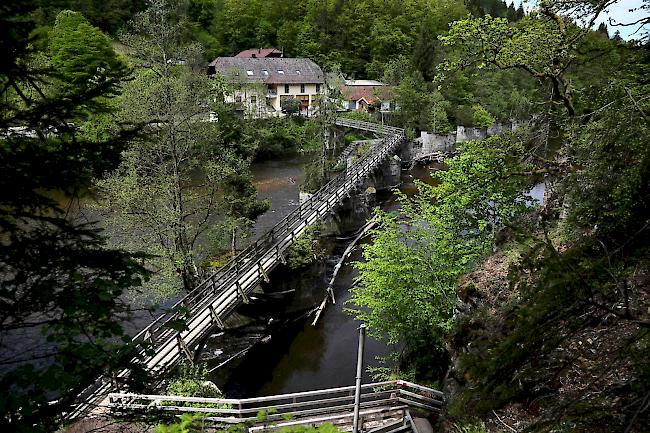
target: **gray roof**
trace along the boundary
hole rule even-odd
[[[324,75],[320,67],[308,58],[255,58],[233,57],[218,57],[208,65],[217,72],[227,77],[231,77],[245,80],[250,83],[283,84],[318,83],[324,83]]]

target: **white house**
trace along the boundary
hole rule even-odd
[[[226,102],[239,104],[249,117],[259,117],[276,116],[282,114],[282,102],[288,98],[294,98],[300,101],[300,114],[309,115],[314,112],[318,101],[318,95],[324,94],[324,75],[320,67],[311,60],[304,58],[266,57],[219,57],[209,64],[208,74],[220,74],[233,84],[235,88],[234,93],[226,96]]]

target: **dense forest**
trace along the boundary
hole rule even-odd
[[[458,125],[485,127],[499,121],[517,123],[513,132],[460,144],[457,155],[446,160],[434,186],[420,183],[417,197],[402,196],[399,213],[377,212],[372,244],[366,245],[349,311],[368,326],[369,334],[393,346],[392,367],[380,375],[415,380],[444,390],[448,402],[439,429],[466,433],[511,431],[644,432],[650,424],[650,51],[650,0],[641,0],[622,21],[603,23],[602,12],[627,2],[612,0],[539,0],[525,12],[522,5],[494,0],[312,0],[294,3],[281,0],[30,0],[0,5],[0,37],[4,56],[0,68],[0,327],[1,430],[24,432],[57,431],[78,394],[101,374],[111,378],[127,366],[131,390],[146,389],[147,375],[137,361],[147,350],[147,342],[131,340],[123,326],[135,310],[151,308],[141,302],[192,290],[217,261],[232,254],[269,203],[257,200],[249,164],[286,151],[322,151],[320,121],[299,119],[243,120],[223,101],[229,84],[206,77],[207,61],[254,47],[277,47],[289,56],[309,57],[328,72],[348,78],[377,78],[391,85],[399,109],[390,121],[406,129],[411,139],[421,131],[450,132]],[[103,217],[103,223],[75,217],[78,207]],[[544,202],[531,202],[529,190],[543,184]],[[34,330],[41,337],[37,345],[23,340]],[[630,40],[623,40],[616,29],[633,29]],[[192,431],[192,419],[173,431]]]

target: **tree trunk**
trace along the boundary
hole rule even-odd
[[[233,226],[232,230],[231,243],[231,251],[233,256],[235,255],[236,249],[236,233],[237,229],[236,226]]]

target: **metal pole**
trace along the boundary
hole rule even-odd
[[[361,383],[362,377],[363,359],[365,338],[366,324],[361,324],[359,328],[359,333],[358,354],[356,375],[355,398],[354,406],[353,429],[353,433],[359,433],[359,415],[360,403]]]

